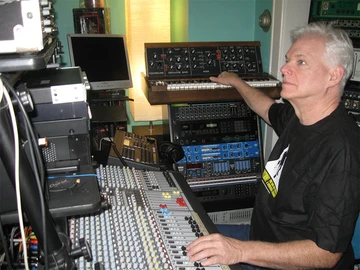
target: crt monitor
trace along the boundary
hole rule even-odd
[[[123,89],[131,88],[133,87],[126,44],[126,40],[124,35],[108,34],[67,34],[71,65],[74,66],[79,66],[86,74],[92,90],[100,90]]]

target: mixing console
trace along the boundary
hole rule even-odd
[[[129,132],[122,131],[117,129],[114,137],[115,149],[113,146],[109,154],[108,165],[124,165],[119,161],[119,157],[125,160],[126,164],[131,167],[138,169],[145,169],[158,170],[160,169],[159,160],[157,141],[156,139],[148,136],[144,136]]]
[[[108,195],[111,208],[98,214],[69,218],[69,228],[71,241],[76,246],[80,238],[84,238],[90,242],[94,260],[93,262],[87,262],[82,258],[77,261],[78,269],[91,269],[103,267],[103,269],[177,269],[182,270],[199,269],[237,269],[229,266],[215,265],[208,267],[203,267],[200,262],[190,263],[187,257],[185,247],[199,236],[216,231],[215,227],[196,199],[180,174],[172,172],[142,171],[126,167],[110,166],[104,167],[100,166],[97,170],[100,188]]]

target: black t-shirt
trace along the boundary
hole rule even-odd
[[[359,214],[360,204],[360,129],[341,104],[333,113],[311,126],[305,126],[300,123],[292,107],[288,102],[284,104],[274,104],[269,110],[269,118],[272,125],[279,138],[270,156],[263,174],[262,183],[259,188],[253,212],[251,224],[251,239],[278,243],[296,240],[311,239],[321,248],[335,253],[340,252],[344,253],[336,269],[353,269],[354,257],[351,242],[356,220]]]

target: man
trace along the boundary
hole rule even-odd
[[[251,87],[233,73],[224,72],[217,77],[210,77],[212,81],[222,84],[231,85],[237,89],[252,110],[273,127],[279,137],[266,165],[256,198],[251,223],[250,241],[242,241],[217,234],[200,237],[186,248],[191,261],[200,261],[204,267],[216,263],[231,265],[237,263],[243,263],[268,268],[284,269],[305,268],[324,268],[353,269],[354,261],[351,241],[356,220],[359,214],[360,206],[359,184],[360,180],[360,130],[352,117],[348,115],[340,101],[345,84],[352,72],[353,50],[351,41],[345,32],[323,23],[312,23],[304,27],[294,30],[292,34],[293,44],[286,55],[286,63],[281,69],[283,80],[281,96],[286,102],[279,104],[261,92]]]

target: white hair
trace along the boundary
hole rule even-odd
[[[325,63],[329,66],[342,66],[344,69],[344,74],[343,78],[341,82],[341,86],[344,87],[347,81],[352,73],[353,67],[354,51],[352,42],[345,30],[333,27],[334,22],[330,23],[322,22],[312,22],[305,26],[294,29],[291,33],[291,40],[293,43],[298,39],[305,36],[313,35],[325,38],[325,50],[324,59]]]

